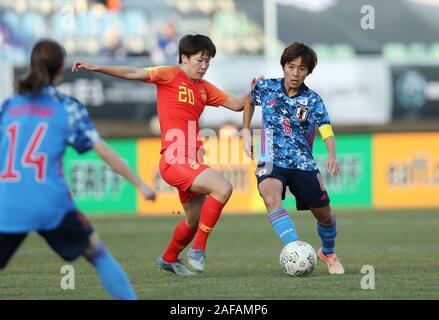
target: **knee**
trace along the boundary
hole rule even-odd
[[[233,187],[231,183],[229,182],[227,182],[224,189],[224,197],[228,198],[226,199],[228,200],[232,194],[233,190]]]
[[[233,191],[233,187],[231,183],[227,181],[224,181],[217,189],[214,193],[215,196],[214,196],[217,200],[223,202],[221,203],[226,203],[229,199]]]
[[[97,234],[95,232],[91,234],[89,238],[89,244],[86,249],[83,255],[87,258],[93,255],[95,252],[100,242],[100,240]]]
[[[268,210],[271,211],[278,208],[282,206],[282,203],[280,197],[270,194],[263,196],[264,202]]]
[[[320,224],[330,226],[333,222],[333,215],[329,212],[328,214],[324,215],[320,215],[317,219]]]

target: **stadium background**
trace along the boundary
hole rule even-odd
[[[15,80],[26,72],[31,45],[41,37],[51,37],[62,43],[68,52],[65,80],[60,89],[84,102],[99,131],[142,177],[158,189],[158,199],[154,204],[142,201],[133,187],[113,173],[93,153],[78,157],[72,149],[65,154],[65,174],[77,204],[103,230],[103,234],[121,231],[120,237],[114,236],[109,242],[128,241],[124,232],[108,225],[128,223],[128,229],[137,224],[157,237],[159,243],[152,250],[151,262],[166,243],[168,235],[157,236],[152,226],[169,225],[162,229],[170,231],[175,223],[175,215],[182,211],[176,191],[161,179],[158,173],[159,145],[160,143],[155,105],[155,87],[84,72],[70,73],[73,60],[82,59],[97,64],[131,65],[140,67],[177,63],[179,37],[187,33],[209,34],[217,46],[216,56],[205,78],[226,91],[239,95],[247,90],[249,80],[254,76],[277,77],[283,75],[278,61],[284,46],[294,41],[302,41],[314,47],[320,60],[313,74],[305,82],[322,95],[333,123],[342,173],[337,177],[324,176],[333,207],[361,235],[362,228],[383,232],[370,244],[375,249],[382,242],[407,240],[407,233],[422,232],[426,238],[419,238],[412,249],[416,257],[429,262],[424,271],[437,267],[437,250],[423,247],[438,240],[434,232],[439,222],[436,211],[439,208],[439,0],[360,1],[360,0],[150,0],[92,1],[92,0],[0,0],[0,101],[12,93]],[[205,108],[200,127],[212,129],[223,141],[209,150],[217,150],[207,162],[224,173],[234,186],[234,194],[225,209],[224,225],[231,226],[231,216],[235,216],[243,229],[249,218],[266,233],[267,243],[261,246],[275,259],[281,247],[261,215],[265,210],[255,185],[254,164],[243,156],[234,129],[240,129],[242,114],[223,109]],[[316,159],[322,165],[326,152],[319,136],[314,147]],[[312,234],[310,219],[296,216],[306,238]],[[431,283],[424,279],[425,298],[437,298]],[[393,279],[387,293],[377,294],[375,298],[394,298]],[[260,298],[265,296],[258,292],[240,295],[236,293],[232,298]],[[284,204],[291,213],[295,212],[294,199],[289,195]],[[173,286],[153,297],[172,298]],[[23,255],[42,244],[33,238]],[[355,231],[340,243],[355,242]],[[256,241],[260,245],[260,239],[242,237],[239,241]],[[256,128],[260,127],[256,110],[253,123]],[[202,297],[225,298],[224,293]],[[382,226],[392,226],[398,237]],[[345,251],[355,257],[356,247]],[[55,292],[51,298],[69,297]],[[288,298],[292,296],[267,296],[269,298]],[[351,269],[358,279],[359,268]],[[355,298],[368,298],[362,294],[351,296]],[[416,298],[416,294],[396,297]],[[362,22],[375,28],[362,28]],[[317,246],[315,235],[309,241]],[[220,246],[213,240],[212,248]],[[414,229],[404,229],[407,223]],[[408,262],[407,268],[417,268]],[[364,22],[365,16],[375,14]],[[217,233],[221,234],[221,220]],[[413,284],[423,282],[415,278]],[[345,298],[341,293],[334,298]]]

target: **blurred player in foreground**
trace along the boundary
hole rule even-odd
[[[216,48],[211,39],[203,35],[186,35],[179,42],[179,66],[170,66],[143,68],[92,65],[82,61],[75,62],[72,69],[74,71],[81,69],[97,72],[129,80],[138,80],[157,85],[158,116],[160,123],[162,144],[161,149],[160,174],[165,181],[178,189],[180,199],[187,218],[180,222],[175,229],[172,239],[163,255],[157,258],[156,265],[160,268],[184,276],[195,274],[186,268],[178,257],[182,250],[195,238],[192,248],[187,253],[189,265],[197,271],[202,272],[205,268],[205,254],[207,238],[215,226],[225,205],[232,194],[232,185],[219,172],[203,163],[203,144],[198,135],[199,131],[198,121],[206,105],[223,106],[234,111],[242,111],[249,94],[238,98],[227,94],[203,79],[211,60],[216,55]]]
[[[311,210],[317,221],[317,230],[323,245],[318,251],[318,257],[326,263],[330,274],[344,274],[344,269],[334,251],[337,231],[335,218],[329,205],[329,198],[321,175],[312,156],[312,149],[316,126],[318,128],[328,150],[328,156],[325,163],[326,170],[335,176],[341,171],[336,159],[336,144],[328,113],[320,96],[305,85],[304,81],[317,64],[317,56],[313,49],[301,43],[293,43],[284,50],[280,61],[284,74],[284,78],[276,79],[265,79],[258,82],[250,94],[254,103],[247,103],[244,111],[243,128],[249,129],[255,104],[262,106],[262,122],[261,149],[258,166],[256,173],[259,192],[265,203],[268,213],[268,219],[285,245],[298,239],[295,226],[288,213],[282,206],[287,185],[296,199],[297,210]],[[253,147],[250,130],[244,130],[244,148],[247,155],[253,158]]]
[[[125,272],[112,256],[85,217],[76,208],[63,175],[62,157],[68,144],[81,154],[92,149],[115,171],[126,178],[137,187],[146,199],[155,200],[155,192],[130,170],[122,158],[109,147],[100,137],[88,115],[86,108],[78,101],[57,91],[55,87],[63,80],[65,51],[58,43],[48,40],[42,40],[35,45],[31,53],[30,72],[26,78],[19,82],[18,93],[7,100],[0,106],[0,268],[4,268],[29,232],[36,231],[45,239],[51,248],[67,261],[72,261],[83,255],[95,268],[106,290],[114,299],[136,299],[136,295]]]

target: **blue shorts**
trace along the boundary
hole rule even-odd
[[[72,212],[67,213],[60,225],[55,229],[47,231],[37,231],[47,242],[52,249],[56,252],[65,260],[70,261],[74,260],[84,253],[90,243],[89,236],[93,233],[93,229],[84,215],[79,212]],[[26,237],[28,233],[0,233],[0,268],[4,268],[12,256]]]
[[[278,179],[283,183],[282,200],[284,200],[287,186],[296,199],[296,206],[297,210],[308,210],[311,208],[319,208],[327,206],[330,202],[323,179],[319,170],[311,171],[307,171],[296,169],[287,169],[273,165],[272,171],[265,168],[265,163],[259,163],[255,173],[257,177],[258,186],[264,180],[269,177]]]

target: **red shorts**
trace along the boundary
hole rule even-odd
[[[210,167],[202,163],[195,161],[190,161],[187,157],[183,160],[179,161],[175,158],[169,161],[165,160],[165,155],[163,154],[160,160],[159,168],[161,176],[168,184],[173,186],[177,188],[179,192],[180,202],[183,203],[189,202],[194,196],[198,196],[200,194],[193,192],[189,191],[195,178],[203,171]]]

